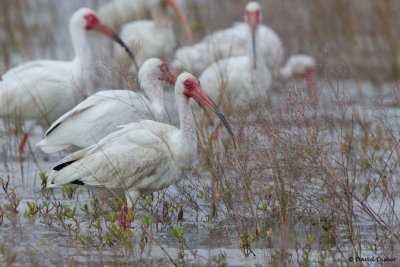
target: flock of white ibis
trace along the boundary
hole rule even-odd
[[[37,144],[46,154],[70,148],[76,151],[57,163],[50,172],[47,187],[55,187],[70,183],[124,192],[129,207],[133,207],[140,196],[165,188],[177,182],[192,165],[197,155],[197,141],[196,126],[193,115],[204,116],[208,113],[197,112],[199,106],[215,113],[219,119],[212,122],[217,129],[222,122],[233,139],[233,132],[223,114],[230,116],[250,113],[253,102],[264,106],[268,99],[268,91],[274,79],[290,79],[298,74],[307,80],[309,97],[318,97],[318,92],[315,83],[315,61],[308,55],[294,55],[283,66],[284,50],[279,36],[270,28],[261,24],[262,16],[261,6],[256,2],[249,2],[244,9],[245,23],[236,23],[230,28],[212,33],[194,45],[190,25],[180,3],[175,0],[114,0],[99,10],[100,16],[88,8],[81,8],[72,15],[69,28],[75,56],[71,62],[44,60],[28,62],[5,72],[0,83],[0,116],[4,119],[15,118],[26,125],[23,137],[18,149],[21,154],[33,126],[40,125],[47,130],[42,141]],[[116,57],[129,56],[136,68],[140,88],[134,90],[100,90],[82,101],[81,96],[85,94],[85,69],[91,69],[92,58],[89,32],[97,32],[114,39],[118,45],[110,52]],[[178,48],[178,41],[173,29],[173,14],[180,20],[187,39],[187,46]],[[174,100],[166,101],[170,85],[175,86]],[[101,21],[101,17],[116,30],[122,29],[120,37]],[[129,48],[139,44],[139,48],[133,54]],[[142,13],[150,13],[152,20],[142,20],[148,18]],[[172,61],[171,67],[160,59]],[[200,74],[198,79],[187,70]],[[195,108],[190,100],[195,100],[199,105]],[[173,71],[182,72],[177,77]]]

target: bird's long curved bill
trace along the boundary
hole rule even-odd
[[[169,4],[176,14],[181,21],[183,25],[189,41],[189,44],[192,45],[193,43],[193,36],[188,20],[186,16],[175,0],[166,0],[166,3]]]
[[[133,62],[137,71],[139,71],[139,67],[137,63],[134,55],[130,49],[127,46],[120,38],[117,34],[113,32],[112,38],[122,47],[123,47],[126,52],[129,56]]]
[[[257,63],[256,52],[256,35],[255,31],[253,31],[251,32],[252,38],[252,45],[253,61],[253,68],[257,68],[257,64],[256,61]]]
[[[216,104],[202,91],[200,90],[195,90],[194,93],[193,97],[198,103],[203,104],[206,106],[216,114],[220,119],[225,126],[228,132],[234,141],[235,141],[234,135],[232,130],[229,124],[224,116],[220,111]]]
[[[120,37],[109,28],[109,27],[102,23],[98,23],[95,27],[94,30],[98,32],[102,33],[110,37],[122,47],[123,47],[126,52],[130,58],[131,58],[136,69],[139,70],[136,60],[134,55],[127,45],[122,41]]]
[[[247,12],[246,15],[251,32],[251,36],[253,59],[253,66],[254,68],[258,67],[256,65],[256,33],[260,18],[260,14],[259,11],[254,11],[256,12]]]

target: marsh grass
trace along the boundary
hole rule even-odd
[[[224,144],[222,154],[219,146],[201,146],[201,162],[206,163],[196,168],[177,186],[141,199],[131,215],[134,220],[133,228],[127,230],[117,221],[122,205],[118,200],[91,200],[86,191],[68,187],[61,191],[40,190],[35,200],[29,200],[24,214],[32,224],[46,226],[49,232],[58,233],[65,244],[78,250],[91,250],[101,253],[111,251],[122,265],[129,264],[155,247],[165,248],[156,236],[159,231],[171,232],[171,238],[175,238],[179,254],[171,253],[164,249],[164,255],[170,264],[188,264],[188,259],[194,257],[197,262],[210,262],[224,264],[223,254],[216,258],[203,258],[196,255],[196,250],[185,235],[188,223],[207,223],[213,226],[224,225],[224,231],[229,232],[230,242],[242,250],[245,256],[262,258],[264,263],[277,266],[322,264],[326,262],[346,264],[348,256],[379,255],[397,255],[399,234],[398,204],[399,182],[398,172],[399,153],[396,120],[391,113],[391,108],[382,104],[369,108],[373,116],[362,115],[347,94],[346,85],[337,85],[331,99],[323,98],[324,104],[317,108],[295,84],[280,94],[279,112],[275,113],[273,107],[268,109],[256,107],[253,112],[256,116],[255,122],[247,123],[245,118],[232,118],[239,123],[234,128],[244,127],[245,131],[241,142],[236,149],[229,141]],[[6,185],[5,197],[0,210],[2,221],[22,221],[21,212],[14,213],[20,209],[18,191]],[[3,247],[8,259],[12,262],[13,256],[8,247]],[[267,251],[269,256],[259,255],[256,249]],[[44,184],[47,177],[41,173],[40,178]],[[386,96],[394,101],[396,97]],[[13,161],[7,157],[9,165]],[[13,219],[6,214],[14,214]]]
[[[43,171],[35,178],[30,171],[32,164],[40,170],[43,163],[35,159],[34,155],[16,163],[11,155],[17,150],[18,142],[13,133],[21,133],[21,127],[4,127],[10,130],[0,132],[2,140],[2,197],[0,205],[0,226],[4,231],[13,232],[14,236],[1,235],[0,257],[8,266],[17,262],[43,264],[52,261],[42,256],[43,251],[55,253],[55,260],[72,266],[80,264],[79,256],[89,265],[104,264],[126,266],[134,264],[151,265],[209,265],[226,266],[230,255],[223,250],[227,247],[237,247],[249,258],[256,257],[262,264],[274,266],[347,265],[349,256],[396,256],[399,252],[399,162],[398,113],[392,108],[399,104],[399,83],[395,81],[391,92],[384,96],[389,103],[382,101],[366,104],[362,98],[350,94],[357,90],[347,81],[368,78],[377,83],[399,79],[398,22],[399,3],[395,1],[329,1],[309,0],[285,1],[272,0],[264,3],[267,10],[263,19],[276,30],[284,41],[287,54],[305,52],[318,58],[323,96],[319,106],[309,101],[304,92],[302,81],[294,81],[278,92],[278,102],[272,101],[269,107],[254,107],[255,121],[249,122],[242,116],[230,118],[236,131],[242,126],[246,131],[237,149],[228,141],[214,146],[209,131],[201,131],[200,164],[180,183],[166,190],[141,199],[133,211],[128,214],[135,222],[127,230],[118,221],[122,205],[117,199],[98,199],[86,190],[79,190],[74,187],[64,187],[64,191],[36,189],[48,179]],[[0,38],[3,53],[1,57],[4,69],[28,59],[42,57],[67,58],[70,52],[60,55],[51,36],[52,29],[40,36],[41,42],[37,40],[38,25],[30,25],[25,17],[20,18],[23,11],[34,10],[35,5],[26,1],[2,1],[4,16],[0,16],[0,26],[8,38]],[[230,240],[220,245],[221,234],[211,235],[211,242],[222,250],[218,255],[205,258],[196,253],[196,243],[189,238],[189,229],[192,224],[224,229]],[[229,25],[233,19],[242,20],[241,1],[235,1],[235,5],[222,1],[215,6],[224,9],[226,16],[218,16],[208,29],[205,25],[205,16],[194,6],[197,29],[205,33],[221,26]],[[42,229],[44,235],[55,237],[50,241],[34,241],[37,246],[27,254],[8,245],[15,238],[24,242],[32,242],[25,234],[33,228]],[[124,62],[117,62],[117,79],[120,85],[131,86],[137,77],[126,79],[127,69]],[[24,192],[33,178],[39,182],[34,182],[34,197],[26,199]],[[158,247],[162,255],[161,260],[145,257]],[[74,257],[55,248],[61,243]],[[169,240],[165,242],[158,234],[167,232]],[[177,249],[174,253],[168,250],[170,240]],[[108,64],[110,59],[106,58],[95,64]],[[25,45],[26,35],[32,41],[32,45]],[[54,3],[48,7],[57,14]],[[50,17],[54,24],[61,23],[54,17]]]
[[[400,5],[397,1],[382,0],[384,1],[342,0],[330,2],[318,0],[304,0],[288,1],[273,0],[269,1],[260,1],[264,8],[264,23],[271,26],[281,37],[287,54],[302,53],[313,55],[324,70],[338,67],[346,72],[350,77],[358,79],[369,79],[379,83],[389,80],[396,80],[399,76],[399,36],[400,22],[396,19],[399,15]],[[71,59],[73,49],[57,49],[57,44],[69,44],[66,23],[71,13],[80,6],[98,7],[103,1],[83,1],[75,0],[63,5],[64,12],[60,12],[52,1],[13,1],[7,0],[2,2],[3,16],[0,17],[0,25],[4,32],[4,36],[0,36],[0,42],[2,49],[2,66],[0,73],[21,62],[36,58]],[[232,21],[243,21],[242,8],[247,1],[239,0],[233,4],[228,1],[212,1],[191,2],[188,10],[194,14],[189,14],[190,20],[199,39],[206,34],[217,29],[231,25]],[[44,20],[52,23],[38,23],[32,17],[35,13],[44,8],[51,10]],[[54,31],[61,31],[66,34],[59,35],[53,35]],[[224,16],[219,16],[223,10]]]
[[[225,149],[222,158],[215,156],[214,146],[204,146],[202,152],[206,168],[211,174],[211,190],[204,190],[208,195],[205,199],[212,199],[210,212],[213,218],[223,219],[235,229],[245,256],[251,254],[251,241],[258,240],[258,245],[266,249],[272,247],[274,252],[269,262],[285,267],[290,263],[296,265],[308,265],[315,261],[346,262],[349,255],[357,257],[367,253],[383,253],[395,255],[399,248],[394,245],[398,237],[396,226],[398,222],[397,202],[396,197],[400,190],[397,176],[398,160],[398,141],[396,137],[397,128],[393,124],[393,115],[389,116],[387,106],[378,106],[372,109],[374,114],[367,118],[357,113],[345,90],[337,90],[335,96],[323,105],[324,109],[317,107],[305,97],[304,93],[293,87],[289,89],[283,100],[283,112],[272,116],[263,110],[254,110],[253,114],[258,114],[255,124],[244,125],[246,132],[246,136],[238,151]],[[296,253],[295,261],[289,262],[294,249]],[[318,256],[311,256],[314,249],[320,252]],[[268,241],[273,236],[273,247]]]

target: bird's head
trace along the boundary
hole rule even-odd
[[[105,35],[111,38],[113,38],[113,33],[112,31],[107,25],[103,24],[95,12],[95,11],[85,7],[83,7],[79,9],[72,15],[71,20],[71,24],[73,28],[81,28],[87,31],[94,31]]]
[[[317,100],[319,96],[319,91],[317,86],[317,82],[316,71],[317,65],[314,58],[308,55],[304,54],[298,54],[290,57],[287,62],[285,66],[280,69],[280,74],[284,79],[288,79],[298,77],[302,77],[306,81],[307,85],[307,93],[312,100]]]
[[[261,20],[261,6],[257,3],[259,2],[250,2],[246,5],[245,10],[245,20],[249,25],[251,32],[251,42],[252,46],[253,62],[253,67],[256,68],[257,66],[256,61],[257,63],[256,52],[256,31],[259,24]]]
[[[224,116],[217,106],[210,98],[202,89],[199,80],[191,74],[186,72],[184,72],[178,76],[176,80],[175,89],[176,94],[182,95],[188,99],[192,99],[196,101],[201,107],[206,107],[216,114],[224,124],[230,135],[234,139],[233,133],[229,124]]]
[[[164,81],[170,84],[174,85],[177,77],[170,72],[168,64],[164,62],[157,58],[150,58],[145,61],[141,67],[138,74],[138,78],[140,83],[141,83],[146,80],[148,81],[150,80],[154,80],[156,79]]]
[[[245,12],[244,17],[245,15],[245,20],[249,25],[253,33],[254,32],[255,32],[257,28],[257,27],[261,21],[261,16],[262,18],[261,11],[261,7],[258,2],[252,1],[247,4],[245,8]]]
[[[123,41],[121,40],[119,36],[115,33],[106,25],[100,20],[94,11],[88,8],[83,7],[78,10],[72,15],[70,25],[70,30],[71,34],[80,28],[86,31],[92,31],[100,33],[105,35],[112,39],[125,49],[125,50],[131,58],[133,60],[135,60],[133,54]]]

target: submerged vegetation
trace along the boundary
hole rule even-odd
[[[292,87],[286,95],[282,113],[268,113],[260,109],[256,124],[245,125],[246,132],[238,151],[228,144],[223,154],[203,148],[202,153],[207,156],[207,163],[194,168],[193,173],[174,187],[141,199],[134,212],[122,215],[121,202],[117,199],[101,199],[76,186],[68,186],[57,192],[39,188],[32,199],[21,199],[23,187],[18,192],[9,177],[2,177],[3,198],[0,208],[0,222],[6,231],[23,231],[26,226],[56,235],[58,244],[62,244],[79,255],[85,251],[91,251],[103,256],[99,259],[86,258],[91,261],[106,264],[112,257],[113,265],[128,265],[136,261],[151,265],[162,264],[150,256],[156,250],[157,257],[171,265],[182,265],[203,264],[225,266],[230,253],[223,250],[232,246],[242,251],[244,257],[249,257],[260,264],[306,266],[317,263],[349,264],[349,257],[395,257],[399,251],[399,239],[398,196],[400,188],[398,173],[399,154],[397,129],[391,108],[382,106],[377,108],[368,116],[359,115],[342,91],[322,109],[313,107],[304,96],[300,95]],[[220,254],[208,258],[196,251],[206,244],[210,248],[219,248]],[[209,233],[203,242],[196,240],[197,224]],[[39,245],[37,249],[53,250],[53,239]],[[4,244],[3,258],[15,259],[8,254],[11,248]],[[1,239],[8,241],[8,235],[2,234]],[[40,173],[40,179],[46,180],[45,173]],[[168,242],[163,241],[162,236],[168,236]],[[104,256],[105,251],[114,256]],[[327,110],[338,110],[334,114]],[[171,252],[171,246],[177,248]],[[30,256],[35,260],[35,253]],[[132,221],[132,226],[126,223]]]
[[[8,128],[1,132],[0,199],[0,261],[7,265],[62,265],[163,266],[222,266],[246,264],[250,266],[343,266],[360,266],[362,259],[379,258],[389,266],[399,264],[400,240],[399,201],[400,185],[399,108],[399,23],[400,1],[328,1],[316,0],[280,1],[266,2],[266,21],[280,34],[286,46],[287,53],[304,52],[315,55],[320,66],[321,105],[312,104],[303,92],[303,81],[295,81],[272,92],[271,106],[254,109],[255,121],[249,122],[239,116],[232,122],[236,131],[243,126],[245,130],[238,148],[227,142],[223,148],[207,145],[209,136],[202,136],[200,162],[185,179],[169,189],[141,198],[134,211],[125,211],[122,199],[104,199],[76,185],[69,185],[55,191],[44,188],[49,163],[40,160],[41,155],[32,145],[25,161],[14,154],[17,146],[16,130]],[[50,55],[57,52],[46,49],[61,40],[53,40],[54,28],[37,36],[39,26],[21,15],[43,6],[46,1],[7,1],[2,1],[4,16],[0,16],[1,71],[25,59]],[[228,16],[215,18],[214,28],[227,25],[243,11],[229,6],[229,1],[220,1],[219,8],[226,8]],[[212,30],[201,27],[203,19],[209,18],[193,5],[196,16],[192,26],[200,32]],[[70,4],[70,10],[84,3],[94,5],[94,1],[75,1]],[[47,7],[58,14],[57,6],[53,3]],[[377,84],[372,85],[363,81],[368,78]],[[68,52],[59,57],[69,57]]]

